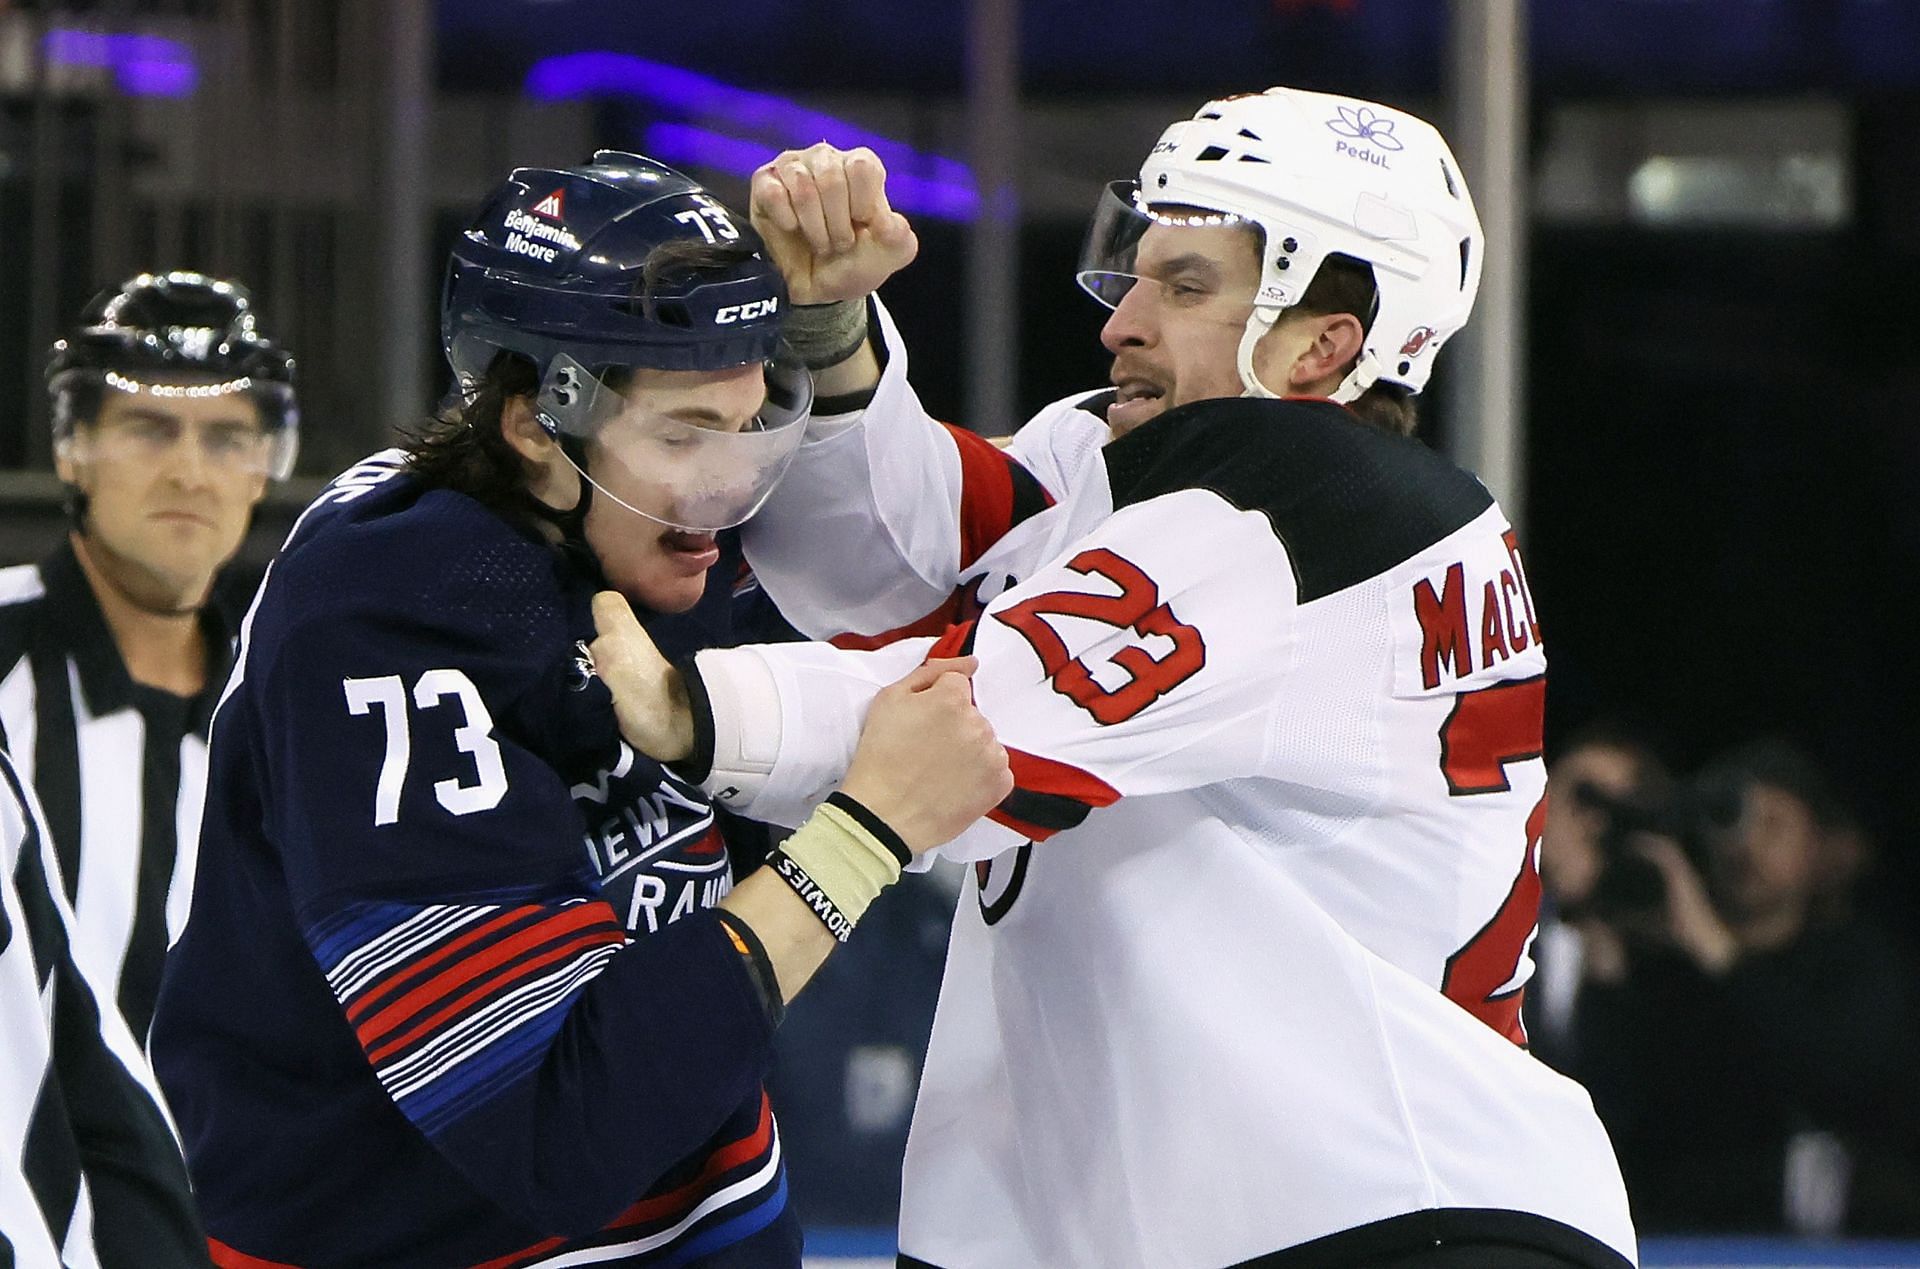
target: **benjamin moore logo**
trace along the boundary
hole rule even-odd
[[[1369,143],[1389,151],[1401,151],[1404,145],[1395,135],[1396,122],[1393,118],[1378,114],[1369,106],[1351,107],[1345,105],[1337,107],[1337,117],[1326,121],[1326,126],[1337,134]]]
[[[540,201],[532,206],[530,210],[535,214],[555,220],[563,218],[564,194],[564,187],[556,188]]]

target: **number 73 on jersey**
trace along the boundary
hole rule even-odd
[[[496,807],[507,792],[508,783],[500,747],[492,735],[493,720],[475,683],[460,669],[442,668],[425,671],[415,681],[410,694],[400,675],[343,679],[342,685],[349,714],[364,716],[378,710],[384,723],[385,747],[375,787],[372,810],[375,827],[396,823],[413,753],[412,730],[409,721],[409,701],[416,712],[433,711],[450,697],[461,711],[451,730],[456,751],[470,756],[474,777],[470,782],[457,775],[437,780],[432,787],[437,803],[451,814],[462,816]]]

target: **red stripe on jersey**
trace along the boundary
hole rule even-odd
[[[771,1144],[773,1125],[769,1100],[763,1090],[760,1114],[755,1129],[747,1136],[713,1151],[695,1179],[668,1193],[643,1199],[621,1215],[609,1228],[637,1225],[669,1216],[677,1219],[704,1197],[715,1178],[765,1153]]]
[[[961,466],[962,480],[958,569],[964,572],[1018,523],[1056,503],[1051,493],[1023,466],[990,441],[964,429],[942,423],[954,442]],[[845,650],[872,650],[908,638],[942,635],[947,629],[978,617],[985,610],[977,595],[982,577],[960,584],[941,605],[915,620],[878,634],[843,633],[831,637],[830,643]]]
[[[1015,779],[1015,789],[1000,805],[988,812],[988,818],[1034,841],[1044,841],[1059,832],[1082,823],[1090,810],[1119,800],[1120,794],[1101,780],[1075,767],[1009,748],[1009,760]]]
[[[377,1064],[460,1013],[472,1004],[553,963],[570,958],[579,952],[593,947],[625,943],[623,932],[587,931],[563,944],[513,967],[507,972],[491,977],[426,1018],[402,1034],[374,1047],[381,1034],[365,1027],[357,1032],[371,1062]],[[396,1026],[408,1020],[403,1016],[394,1019],[391,1025]]]
[[[209,1236],[207,1241],[210,1258],[217,1269],[300,1269],[286,1262],[272,1261],[247,1255]]]
[[[1065,763],[1009,748],[1009,760],[1016,787],[1034,793],[1065,797],[1093,808],[1107,806],[1120,799],[1121,794],[1096,776]]]
[[[962,484],[960,514],[960,569],[967,569],[1012,527],[1014,510],[1014,489],[1011,468],[1016,462],[985,438],[962,428],[942,423],[954,441],[961,465]]]
[[[986,813],[986,818],[1007,828],[1033,842],[1045,841],[1058,830],[1035,825],[1009,814],[997,807]]]
[[[969,621],[951,628],[941,635],[927,652],[925,660],[953,658],[968,655],[975,629],[975,621]]]
[[[706,1196],[713,1179],[765,1153],[771,1142],[773,1121],[769,1101],[763,1089],[759,1118],[755,1129],[747,1136],[719,1148],[712,1153],[696,1178],[670,1192],[640,1200],[607,1226],[605,1230],[621,1229],[671,1216],[676,1220]],[[476,1265],[471,1269],[508,1269],[565,1245],[565,1238],[551,1238],[520,1251]]]
[[[346,1012],[349,1022],[357,1027],[365,1014],[386,998],[394,988],[421,977],[425,972],[463,950],[514,923],[543,910],[539,905],[525,905],[507,911],[450,941],[419,961],[404,965],[396,973],[391,973],[362,990]]]
[[[611,905],[602,900],[575,905],[527,927],[458,962],[402,996],[355,1027],[363,1045],[370,1046],[382,1036],[466,984],[542,944],[586,930],[611,938],[624,937]]]
[[[943,604],[915,621],[876,635],[845,633],[831,637],[830,643],[844,650],[867,651],[887,646],[902,639],[943,635],[949,628],[978,617],[985,607],[977,599],[978,579],[955,590]]]

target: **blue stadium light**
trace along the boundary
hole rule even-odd
[[[780,97],[733,86],[689,70],[622,53],[594,50],[551,56],[533,65],[525,80],[525,92],[535,100],[554,101],[606,95],[633,97],[689,115],[723,121],[734,130],[766,138],[764,143],[686,125],[656,124],[647,131],[648,152],[664,160],[700,164],[745,176],[771,156],[771,149],[805,146],[824,139],[844,148],[867,146],[888,166],[888,198],[899,209],[949,220],[972,220],[979,212],[979,197],[973,175],[967,164],[945,156],[921,152],[901,142]]]
[[[648,126],[641,146],[647,155],[665,162],[700,166],[747,177],[770,157],[767,144],[684,124],[664,122]],[[979,194],[970,186],[953,185],[891,168],[887,180],[888,202],[898,210],[959,222],[976,218],[979,208]]]
[[[52,28],[45,33],[42,43],[43,56],[52,64],[72,67],[93,67],[113,70],[119,90],[130,95],[177,98],[191,95],[197,87],[199,72],[191,47],[181,41],[153,35],[118,34],[67,28]]]

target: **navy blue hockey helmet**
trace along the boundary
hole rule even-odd
[[[291,472],[298,444],[298,411],[294,390],[295,360],[260,330],[248,288],[236,282],[182,270],[158,274],[144,273],[96,295],[84,309],[77,328],[53,345],[46,372],[56,447],[68,444],[79,416],[98,406],[98,392],[109,387],[122,391],[203,396],[245,392],[256,403],[270,442],[265,457],[267,475],[282,480]]]
[[[690,177],[639,155],[602,150],[586,165],[564,169],[519,168],[493,193],[454,245],[442,303],[442,340],[461,394],[470,398],[497,356],[506,351],[531,360],[540,378],[534,414],[591,486],[643,517],[674,528],[708,532],[737,525],[759,508],[782,477],[803,436],[812,393],[811,376],[779,342],[786,287],[754,231]],[[714,371],[755,365],[764,367],[765,400],[749,425],[738,431],[700,427],[651,413],[613,370]]]
[[[500,349],[528,357],[543,375],[560,352],[587,366],[643,366],[673,370],[710,370],[774,360],[786,290],[782,277],[762,252],[759,238],[695,180],[641,155],[600,150],[587,165],[563,169],[519,168],[491,195],[454,245],[442,303],[442,337],[446,354],[463,387],[472,388]],[[646,278],[646,262],[659,248],[675,242],[738,248],[732,263],[660,280]]]

